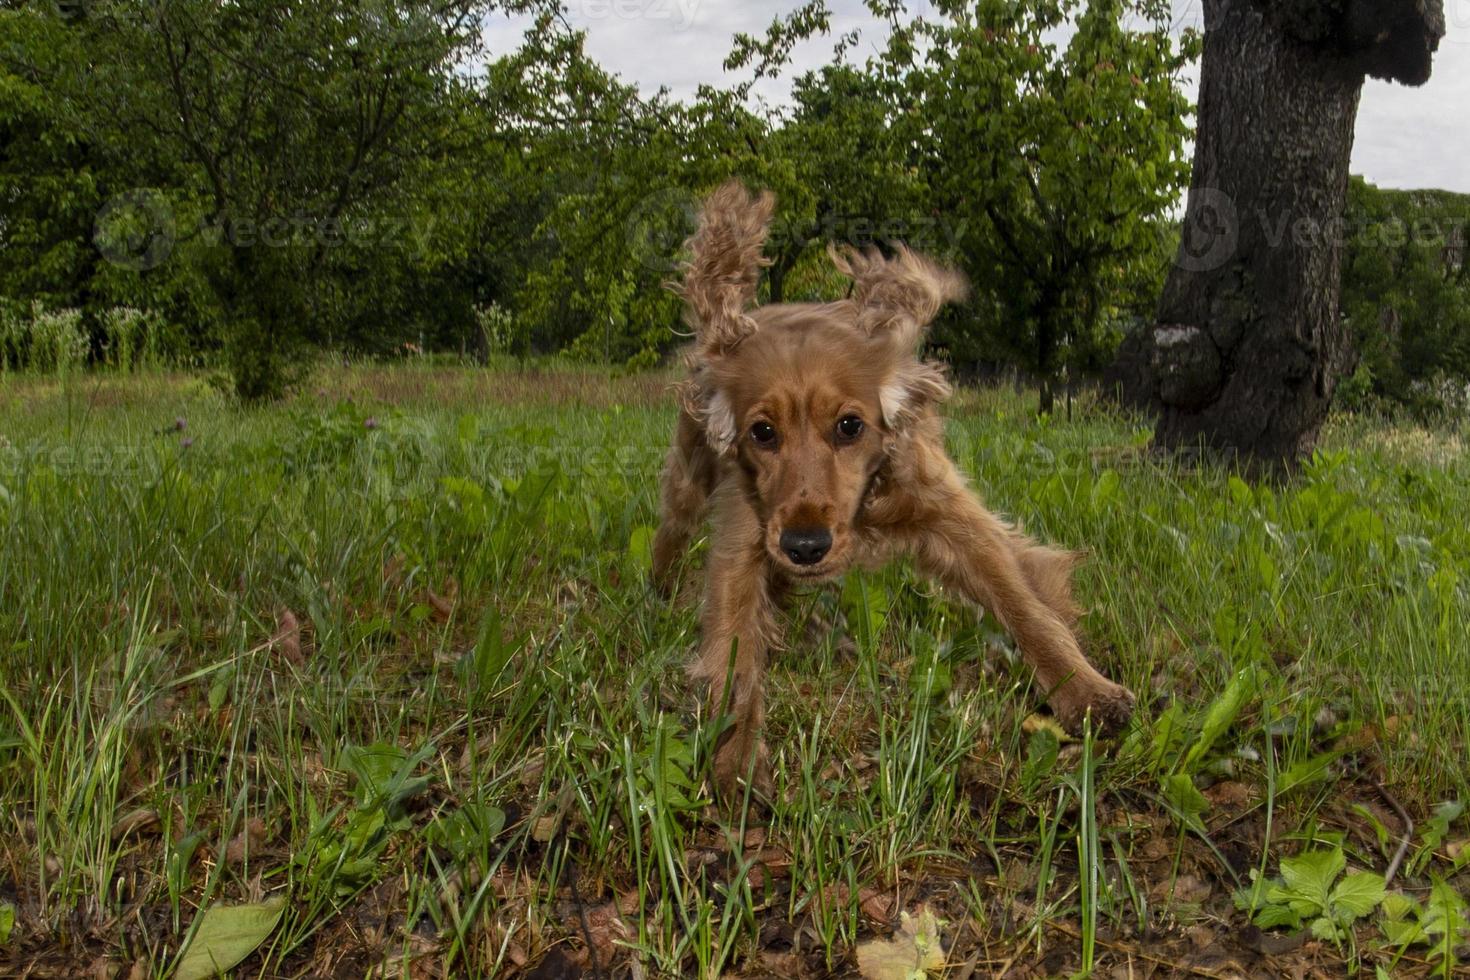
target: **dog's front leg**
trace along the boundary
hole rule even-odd
[[[1062,725],[1077,732],[1089,710],[1099,730],[1119,730],[1131,715],[1134,699],[1127,689],[1107,679],[1086,659],[1072,631],[1057,610],[1034,588],[1019,555],[1029,544],[988,511],[969,490],[953,485],[941,497],[943,505],[932,512],[911,541],[919,566],[949,587],[991,610],[1013,636]]]
[[[660,594],[668,598],[673,592],[675,562],[687,552],[689,542],[700,522],[716,477],[716,461],[705,441],[704,431],[686,411],[681,411],[673,444],[668,453],[660,478],[660,520],[652,550],[651,582]]]
[[[736,799],[744,780],[763,795],[771,792],[769,760],[760,736],[764,718],[763,683],[767,654],[775,640],[776,620],[770,570],[764,549],[762,525],[742,493],[732,487],[716,494],[713,503],[713,537],[706,578],[706,589],[700,655],[690,669],[691,676],[708,684],[711,718],[726,714],[731,726],[721,735],[713,762],[716,790],[727,800]]]

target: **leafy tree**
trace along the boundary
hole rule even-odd
[[[302,341],[326,342],[341,319],[321,291],[334,248],[375,247],[372,229],[402,227],[414,211],[410,189],[426,164],[470,146],[454,107],[475,96],[471,80],[456,70],[480,45],[480,19],[491,4],[477,0],[402,0],[369,4],[340,0],[300,4],[280,0],[227,6],[204,0],[115,0],[90,7],[88,45],[94,70],[74,98],[132,148],[138,172],[166,174],[182,163],[190,186],[206,204],[201,228],[212,254],[211,283],[229,317],[226,350],[235,391],[245,401],[273,397],[287,383]]]
[[[1042,380],[1041,411],[1051,411],[1054,381],[1064,368],[1089,369],[1115,344],[1120,314],[1152,296],[1167,260],[1163,227],[1186,173],[1183,154],[1190,105],[1178,85],[1178,74],[1198,48],[1192,33],[1176,45],[1168,32],[1167,7],[1098,0],[1083,5],[1072,0],[988,1],[940,6],[949,20],[924,27],[929,62],[912,76],[921,97],[919,112],[930,128],[926,163],[934,208],[956,222],[965,259],[983,305],[979,337],[957,337],[955,344],[1003,351]],[[1064,45],[1053,40],[1068,23],[1074,29]],[[1143,28],[1129,27],[1128,17],[1143,14]]]
[[[96,164],[101,154],[74,113],[68,113],[55,82],[83,58],[76,36],[61,19],[28,5],[0,11],[0,155],[0,250],[8,260],[0,264],[0,296],[26,300],[38,299],[62,306],[81,306],[95,253],[88,245],[93,217],[101,203]]]
[[[1167,28],[1168,5],[1154,0],[982,0],[978,3],[940,2],[933,17],[913,16],[900,0],[869,0],[869,10],[887,27],[889,41],[861,70],[840,61],[856,40],[851,34],[838,39],[837,63],[797,84],[798,111],[773,140],[806,179],[808,212],[853,201],[879,222],[896,216],[904,238],[919,228],[943,252],[956,252],[975,284],[971,318],[942,324],[935,336],[960,363],[1003,358],[1019,363],[1043,380],[1042,411],[1052,408],[1054,381],[1064,369],[1094,369],[1112,348],[1121,316],[1141,306],[1156,288],[1166,264],[1167,216],[1184,178],[1189,106],[1179,87],[1179,73],[1198,50],[1198,38],[1188,31],[1177,45]],[[828,29],[831,13],[821,0],[813,0],[772,24],[764,39],[740,37],[728,66],[754,65],[757,77],[775,74],[787,63],[796,41]],[[800,253],[776,253],[775,274]]]
[[[949,250],[937,221],[926,220],[924,209],[928,194],[917,164],[913,103],[902,86],[870,64],[867,70],[838,62],[797,78],[793,87],[792,115],[772,131],[761,152],[783,166],[782,179],[766,182],[778,191],[778,205],[768,257],[772,260],[766,274],[770,301],[786,300],[788,279],[801,261],[810,257],[821,271],[828,268],[824,246],[835,241],[861,247],[896,238],[933,253]]]
[[[1385,191],[1355,177],[1349,186],[1342,267],[1342,311],[1350,327],[1360,359],[1355,380],[1381,398],[1407,405],[1418,412],[1436,412],[1463,407],[1470,380],[1470,271],[1465,260],[1467,231],[1470,227],[1470,197],[1441,191]]]

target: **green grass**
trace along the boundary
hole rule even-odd
[[[1289,956],[1340,962],[1333,946],[1312,942],[1267,961],[1244,940],[1230,893],[1305,847],[1342,847],[1351,867],[1383,871],[1399,844],[1398,803],[1424,828],[1438,802],[1465,800],[1470,701],[1470,465],[1456,436],[1341,419],[1300,477],[1274,488],[1149,457],[1146,429],[1084,403],[1072,422],[1032,418],[1032,396],[966,391],[951,406],[950,446],[987,501],[1039,536],[1091,552],[1077,583],[1093,658],[1141,696],[1137,721],[1120,742],[1063,742],[1032,717],[1040,699],[996,626],[897,567],[797,601],[790,648],[772,668],[768,730],[780,799],[770,815],[710,808],[702,781],[713,729],[681,670],[696,641],[700,544],[676,604],[655,600],[644,581],[659,464],[674,415],[663,376],[611,378],[561,369],[523,374],[401,368],[334,370],[289,404],[242,413],[189,377],[0,381],[0,902],[17,920],[0,947],[0,973],[81,970],[102,962],[165,976],[205,907],[286,895],[281,923],[242,968],[244,975],[512,976],[551,957],[563,974],[680,976],[853,974],[856,950],[923,903],[939,913],[950,963],[981,976],[1022,964],[1051,976],[1136,962],[1214,970],[1225,957],[1270,974]],[[1456,815],[1436,840],[1417,833],[1395,887],[1420,900],[1463,869],[1465,822]],[[1428,944],[1388,949],[1373,917],[1361,920],[1356,954],[1408,974],[1450,967]],[[808,613],[842,610],[858,654],[829,638],[799,639]]]

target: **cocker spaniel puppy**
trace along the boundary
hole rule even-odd
[[[943,304],[961,297],[966,287],[960,275],[900,246],[890,259],[875,250],[832,252],[836,266],[854,282],[850,298],[830,303],[755,304],[763,247],[775,199],[768,193],[753,196],[733,181],[707,198],[679,289],[694,336],[675,438],[662,474],[661,519],[652,554],[654,583],[667,592],[673,568],[707,511],[713,527],[704,598],[701,651],[690,672],[708,685],[712,708],[732,720],[717,747],[713,774],[717,790],[728,796],[747,778],[757,791],[770,792],[769,762],[762,742],[763,678],[769,653],[780,646],[777,627],[780,599],[794,585],[833,580],[855,565],[871,567],[908,553],[921,571],[993,612],[1014,637],[1061,723],[1076,730],[1089,711],[1100,728],[1120,727],[1132,713],[1133,695],[1100,674],[1083,655],[1073,629],[1079,615],[1069,583],[1077,555],[1038,544],[988,511],[945,452],[939,408],[951,390],[940,367],[917,356],[925,331]]]

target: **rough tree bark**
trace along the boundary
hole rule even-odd
[[[1352,361],[1351,340],[1339,317],[1339,258],[1350,154],[1360,89],[1367,75],[1414,85],[1426,82],[1444,25],[1442,0],[1204,0],[1205,35],[1194,168],[1178,256],[1168,277],[1154,325],[1127,338],[1106,378],[1127,402],[1157,415],[1156,444],[1171,449],[1202,447],[1241,454],[1249,464],[1288,465],[1311,450],[1338,377]]]

